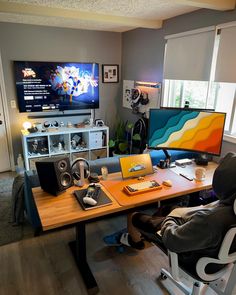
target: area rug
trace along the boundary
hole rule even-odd
[[[0,193],[4,193],[11,192],[12,189],[13,179],[9,178],[3,178],[5,179],[0,179]]]
[[[26,222],[23,224],[16,226],[15,226],[11,223],[12,217],[12,189],[13,179],[9,178],[10,179],[0,179],[0,246],[21,240],[27,237],[33,236],[33,231],[28,223]]]

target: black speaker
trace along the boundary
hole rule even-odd
[[[36,167],[41,187],[44,191],[48,192],[54,195],[58,195],[60,193],[64,191],[68,188],[73,184],[69,159],[68,157],[55,157],[53,158],[47,158],[36,162]]]

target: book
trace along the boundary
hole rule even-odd
[[[75,189],[74,194],[77,200],[82,208],[82,209],[87,210],[93,209],[105,206],[112,204],[112,201],[101,189],[99,195],[97,199],[97,204],[93,206],[85,203],[83,202],[83,198],[84,198],[87,192],[87,189],[84,189],[80,190],[76,190]]]

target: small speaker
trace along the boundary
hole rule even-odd
[[[36,162],[36,167],[41,187],[44,191],[48,192],[54,195],[58,195],[60,193],[64,191],[68,188],[73,184],[69,159],[68,157],[56,157],[54,158],[47,158]]]

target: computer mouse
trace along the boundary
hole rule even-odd
[[[97,204],[97,201],[90,197],[86,196],[83,198],[83,201],[84,203],[89,205],[94,206]]]
[[[165,186],[170,187],[172,186],[172,181],[170,180],[165,180],[161,183]]]

